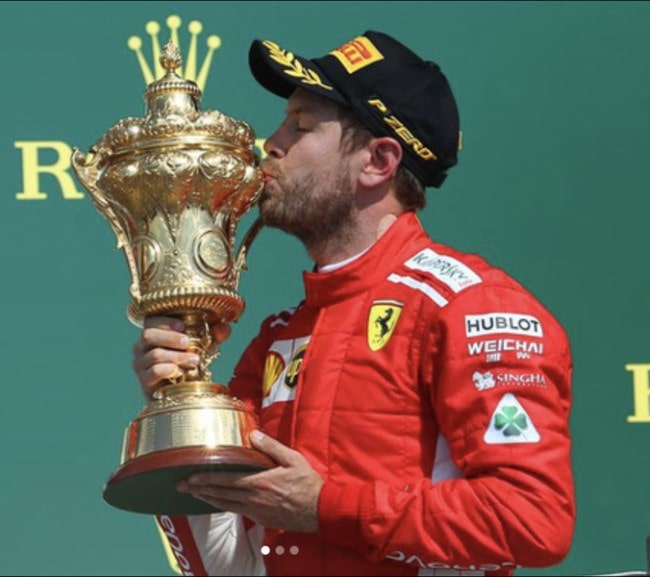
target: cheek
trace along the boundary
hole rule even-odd
[[[339,142],[330,142],[330,139],[320,137],[315,133],[310,133],[304,137],[287,151],[284,164],[284,168],[294,170],[308,169],[311,171],[321,168],[338,166],[342,161],[339,151]]]

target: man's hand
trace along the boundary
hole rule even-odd
[[[255,448],[265,453],[278,463],[276,468],[253,474],[236,472],[202,473],[194,475],[177,487],[180,492],[187,492],[219,509],[242,514],[266,528],[278,528],[296,532],[313,533],[318,531],[318,500],[320,491],[324,481],[301,454],[259,431],[255,431],[250,435]]]
[[[165,379],[170,379],[182,375],[181,368],[191,369],[197,367],[200,360],[196,354],[188,352],[189,338],[183,333],[184,327],[183,322],[173,317],[153,316],[145,319],[143,330],[133,349],[133,368],[139,380],[144,394],[149,398]],[[225,323],[219,323],[211,327],[214,339],[221,344],[230,334],[230,326]]]

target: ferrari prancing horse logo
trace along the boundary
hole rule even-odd
[[[395,301],[387,300],[385,301],[375,301],[371,307],[368,322],[368,345],[372,351],[377,351],[385,346],[392,336],[394,329],[401,314],[403,303]]]

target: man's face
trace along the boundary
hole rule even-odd
[[[337,105],[325,99],[299,89],[290,97],[285,119],[276,131],[266,142],[265,149],[268,155],[262,164],[265,186],[260,202],[260,213],[265,224],[295,235],[307,245],[344,233],[353,216],[355,187],[351,176],[350,155],[341,150],[341,136],[342,132]]]

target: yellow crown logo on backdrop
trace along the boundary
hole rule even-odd
[[[181,76],[196,83],[202,92],[206,83],[215,50],[221,46],[221,39],[215,35],[208,36],[206,43],[208,51],[197,73],[198,38],[204,27],[199,21],[195,20],[190,22],[187,28],[191,36],[187,53],[184,59],[184,65],[175,71]],[[161,52],[159,36],[161,27],[157,21],[149,21],[144,28],[151,38],[153,67],[149,66],[142,51],[142,39],[138,36],[129,37],[127,44],[129,48],[135,52],[146,84],[150,83],[163,77],[166,72],[158,60]],[[171,15],[167,18],[166,23],[170,31],[170,39],[180,50],[179,32],[182,22],[180,17],[176,15]]]

